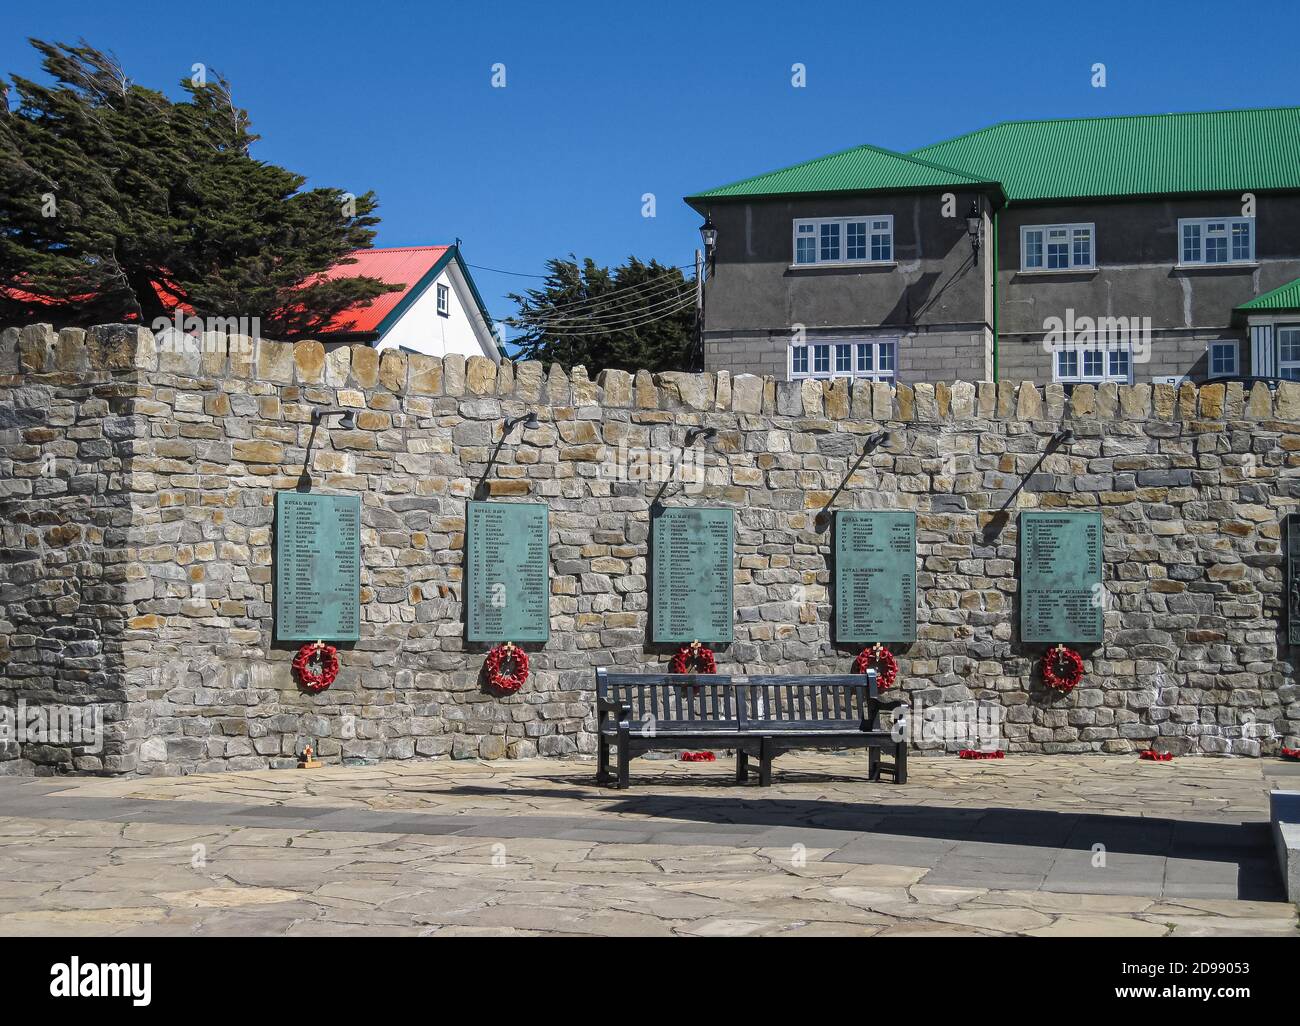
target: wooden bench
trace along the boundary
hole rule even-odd
[[[759,786],[770,785],[772,760],[784,752],[800,748],[864,747],[868,749],[868,779],[876,781],[884,770],[899,784],[907,782],[907,743],[880,726],[880,713],[902,705],[902,701],[879,698],[876,673],[827,676],[622,673],[596,668],[598,757],[597,782],[627,788],[630,759],[648,751],[689,747],[722,747],[736,750],[738,783],[747,781],[750,755],[759,757]],[[610,748],[616,751],[617,773],[610,772]],[[882,749],[892,752],[892,762],[881,762]]]

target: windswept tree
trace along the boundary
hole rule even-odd
[[[50,82],[42,84],[13,75],[11,89],[0,79],[0,321],[50,316],[50,300],[58,303],[61,323],[86,324],[137,318],[148,324],[182,303],[200,317],[258,317],[264,334],[285,338],[314,331],[339,311],[395,288],[373,278],[319,279],[315,276],[373,240],[376,200],[371,192],[354,197],[336,188],[304,189],[305,177],[252,157],[253,134],[248,114],[234,103],[229,83],[219,75],[199,72],[181,84],[187,96],[178,102],[131,82],[114,57],[90,46],[33,41]]]
[[[655,262],[644,263],[634,257],[611,271],[586,258],[580,266],[572,253],[568,259],[550,259],[542,288],[508,296],[518,307],[518,314],[506,322],[522,331],[510,343],[519,346],[518,358],[557,362],[566,368],[581,363],[593,372],[602,369],[680,370],[692,368],[696,320],[694,280],[685,278],[680,269]]]

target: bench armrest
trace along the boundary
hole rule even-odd
[[[612,714],[618,721],[624,721],[630,718],[631,706],[628,702],[621,702],[598,695],[597,702],[598,719],[604,719],[606,714]]]

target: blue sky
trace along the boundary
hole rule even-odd
[[[1300,104],[1295,44],[1300,35],[1300,4],[1263,0],[1231,9],[1207,0],[1068,4],[1014,3],[743,2],[567,3],[429,3],[231,0],[203,5],[85,0],[40,5],[3,0],[0,73],[34,75],[38,65],[26,37],[88,42],[116,53],[134,80],[174,95],[196,61],[225,73],[263,138],[255,155],[308,175],[309,183],[378,193],[383,221],[375,244],[389,246],[462,241],[470,263],[536,275],[548,257],[571,252],[615,264],[630,254],[678,265],[692,261],[700,218],[680,201],[685,194],[865,142],[903,150],[1007,119]],[[474,275],[494,316],[513,312],[504,295],[536,281],[476,270]],[[1106,64],[1107,87],[1091,86],[1093,63]],[[806,88],[790,85],[795,61],[807,67]],[[506,88],[490,85],[494,63],[506,65]],[[644,193],[656,194],[657,217],[642,217]]]

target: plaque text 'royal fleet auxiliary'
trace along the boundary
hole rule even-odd
[[[733,595],[734,515],[731,509],[705,508],[665,508],[655,515],[652,524],[652,634],[654,642],[729,642],[733,640]]]
[[[360,497],[290,492],[276,493],[275,552],[275,587],[276,637],[280,640],[359,640],[360,556]]]
[[[835,630],[837,642],[911,642],[916,640],[916,518],[914,513],[886,511],[838,511],[835,516]]]
[[[499,503],[470,501],[467,510],[467,556],[465,578],[468,641],[517,642],[549,640],[549,533],[547,505],[532,503]]]
[[[1021,564],[1021,639],[1026,642],[1067,643],[1100,643],[1103,639],[1103,610],[1102,573],[1103,547],[1101,514],[1093,512],[1023,512],[1019,520]]]

